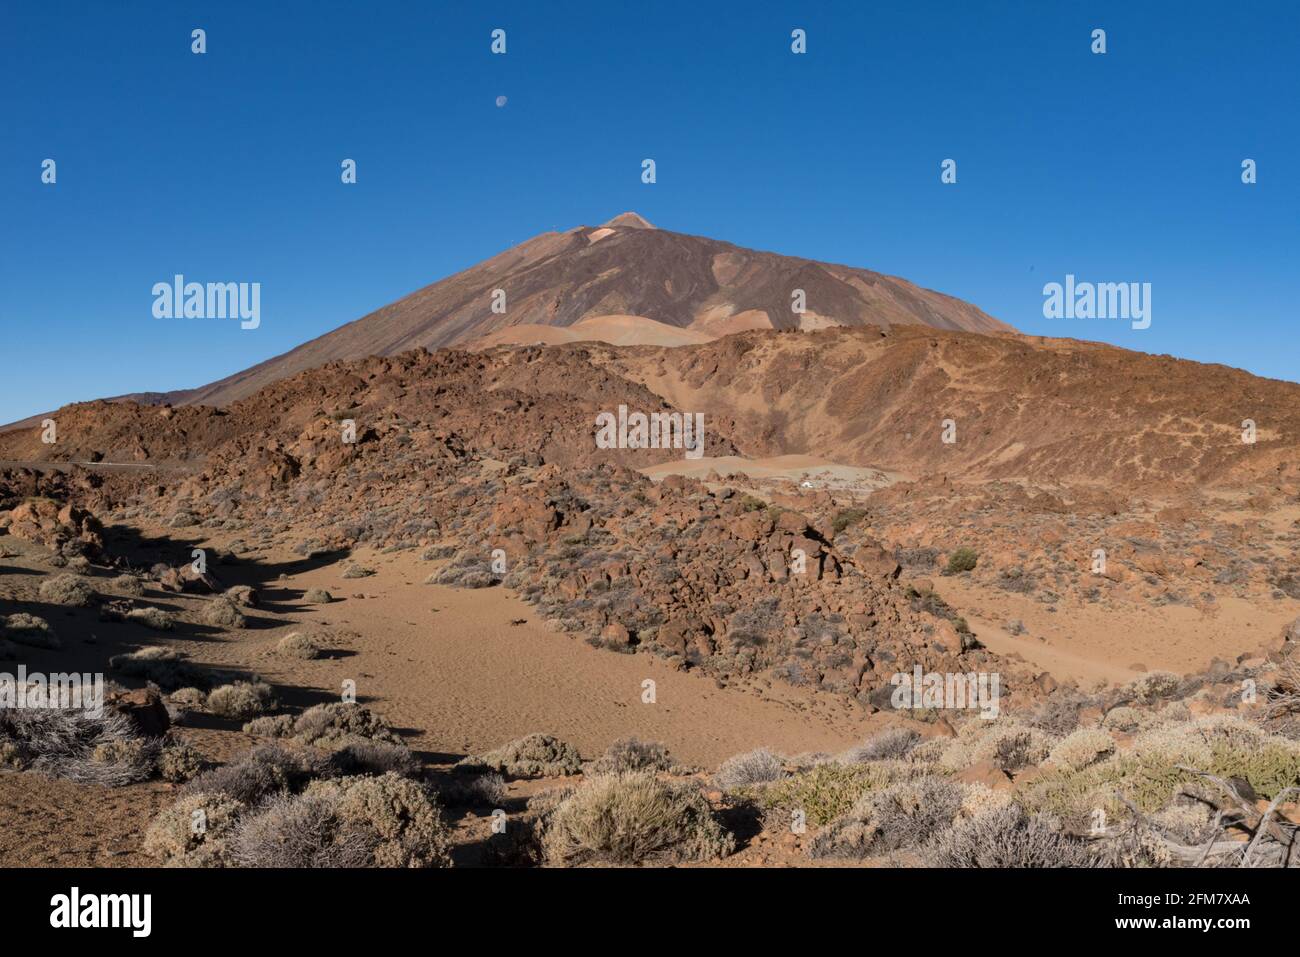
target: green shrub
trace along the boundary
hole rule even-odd
[[[710,805],[695,782],[663,782],[648,771],[594,776],[561,802],[547,818],[542,843],[546,862],[559,867],[596,863],[624,865],[713,860],[734,850],[734,839],[714,820]]]
[[[962,573],[971,571],[977,566],[978,554],[974,549],[963,546],[954,550],[949,556],[945,571],[949,575]]]

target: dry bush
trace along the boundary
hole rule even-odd
[[[223,596],[238,606],[247,607],[256,607],[258,602],[257,593],[253,587],[246,585],[236,585],[226,589]]]
[[[669,771],[675,766],[666,748],[659,742],[641,742],[635,736],[614,742],[599,759],[594,762],[589,772],[601,774],[648,770],[653,771]]]
[[[146,830],[143,845],[145,853],[169,866],[194,867],[218,867],[233,864],[230,841],[244,805],[225,794],[188,793],[156,817]]]
[[[186,742],[177,742],[166,745],[162,750],[157,761],[159,775],[166,781],[179,784],[187,782],[199,774],[204,768],[206,761],[198,750]]]
[[[557,867],[599,863],[623,865],[713,860],[734,850],[734,838],[714,820],[709,803],[695,782],[662,782],[651,772],[635,772],[627,774],[601,775],[589,779],[555,807],[546,820],[542,842],[546,862]]]
[[[336,780],[312,782],[306,795],[327,795],[335,800],[335,813],[344,830],[361,830],[376,839],[370,863],[377,867],[446,867],[451,865],[448,849],[451,830],[428,791],[416,782],[391,773],[376,777],[349,777]]]
[[[842,764],[858,764],[876,760],[899,759],[906,757],[921,740],[921,735],[914,730],[907,728],[891,728],[874,735],[861,744],[847,750],[836,759]]]
[[[203,793],[226,796],[243,804],[253,804],[275,793],[300,791],[314,777],[320,773],[321,767],[315,755],[287,748],[277,743],[269,743],[256,746],[233,762],[204,772],[193,778],[181,791],[186,794]]]
[[[212,714],[233,719],[247,719],[261,714],[275,706],[272,688],[263,682],[238,682],[216,688],[208,694],[207,707]]]
[[[83,578],[70,574],[62,574],[44,580],[39,587],[39,596],[42,601],[63,606],[78,607],[89,607],[94,601],[94,592],[90,585]]]
[[[782,758],[767,749],[760,748],[733,756],[722,762],[714,776],[714,783],[724,791],[776,781],[787,775]]]
[[[949,770],[959,770],[981,762],[995,762],[1009,770],[1017,770],[1028,765],[1036,765],[1045,760],[1054,741],[1046,732],[1010,718],[1002,718],[995,721],[973,718],[960,727],[956,739],[951,739],[938,763]]]
[[[224,596],[219,596],[205,603],[202,613],[202,620],[206,624],[214,627],[236,629],[244,628],[248,621],[234,602]]]
[[[276,645],[276,653],[282,656],[306,660],[318,659],[321,653],[320,647],[307,636],[300,633],[294,632],[283,637]]]
[[[497,807],[507,799],[508,792],[504,777],[494,772],[471,774],[458,772],[439,783],[437,788],[439,799],[447,807],[479,807],[486,806]]]
[[[846,814],[832,822],[817,834],[810,848],[813,858],[847,858],[860,859],[894,850],[919,846],[941,834],[949,828],[962,810],[965,793],[961,785],[940,777],[924,777],[909,781],[903,781],[863,795]]]
[[[1081,728],[1071,733],[1053,747],[1048,756],[1048,763],[1076,770],[1089,766],[1114,754],[1116,745],[1114,740],[1106,731],[1096,728]]]
[[[324,589],[318,588],[311,588],[306,591],[303,596],[303,601],[308,603],[317,604],[330,604],[334,599],[330,592]]]
[[[405,777],[414,777],[421,771],[421,764],[414,754],[406,745],[357,737],[342,743],[329,756],[326,763],[327,772],[342,775],[353,775],[395,773]]]
[[[174,691],[193,685],[207,685],[208,679],[203,671],[185,660],[185,654],[160,646],[150,646],[128,653],[112,656],[109,660],[109,667],[123,676],[140,678],[155,684],[164,691]]]
[[[294,719],[289,736],[304,744],[328,747],[333,743],[345,743],[357,737],[398,744],[402,741],[382,718],[361,705],[333,702],[313,706]]]
[[[61,647],[61,642],[46,620],[30,614],[21,612],[9,616],[0,621],[0,635],[17,644],[33,647],[53,650]]]
[[[937,843],[930,858],[932,866],[951,868],[986,868],[1095,867],[1098,862],[1088,845],[1061,832],[1052,819],[1039,815],[1029,815],[1019,805],[1011,804],[1004,807],[991,809],[956,824]]]
[[[502,774],[518,778],[563,776],[577,774],[582,770],[579,752],[571,745],[549,734],[533,733],[509,743],[482,755],[468,757],[459,762],[460,766],[480,767],[494,770]]]
[[[292,795],[285,794],[270,798],[253,813],[242,818],[231,842],[231,857],[239,866],[273,868],[353,868],[368,866],[378,842],[375,832],[360,828],[344,828],[336,812],[337,798],[328,794]]]
[[[101,716],[93,716],[82,710],[41,708],[0,708],[0,742],[8,742],[12,760],[44,776],[80,783],[117,787],[148,779],[154,772],[160,746],[158,741],[141,737],[135,723],[123,715],[107,709]]]
[[[121,574],[114,578],[111,584],[114,591],[130,596],[143,596],[144,589],[142,581],[138,576],[131,574]]]
[[[351,565],[343,571],[341,577],[344,579],[359,579],[373,576],[375,573],[373,569],[357,565]]]
[[[1183,682],[1179,676],[1173,673],[1164,671],[1151,671],[1140,675],[1126,686],[1125,691],[1138,701],[1150,704],[1160,699],[1170,697],[1176,694]]]
[[[167,703],[176,709],[183,711],[202,711],[206,706],[207,696],[205,692],[196,687],[181,687],[167,696]]]
[[[125,620],[146,626],[151,629],[161,631],[169,631],[173,629],[175,618],[171,613],[151,606],[132,609],[126,613]]]

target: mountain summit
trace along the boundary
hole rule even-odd
[[[412,293],[361,318],[251,368],[201,388],[154,397],[153,401],[224,405],[276,381],[334,360],[393,355],[419,347],[485,347],[500,343],[550,343],[585,338],[632,344],[684,345],[747,330],[912,325],[986,333],[1015,331],[967,302],[868,270],[748,249],[730,243],[657,228],[635,212],[624,212],[598,227],[580,226],[566,231],[542,233],[479,264]]]

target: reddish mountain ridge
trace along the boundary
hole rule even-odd
[[[598,227],[580,226],[564,232],[545,232],[466,270],[429,285],[344,326],[236,374],[193,390],[129,395],[122,398],[149,403],[225,405],[271,383],[334,360],[394,355],[413,349],[471,344],[515,326],[569,327],[586,319],[604,316],[629,316],[713,336],[755,328],[775,329],[909,325],[989,333],[1015,331],[971,304],[900,279],[862,269],[747,249],[729,243],[655,228],[635,213],[625,213]],[[798,315],[791,309],[794,291],[802,289],[807,311]],[[504,312],[492,310],[497,289],[504,295]]]

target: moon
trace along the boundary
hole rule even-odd
[[[495,103],[498,108],[506,106],[507,101],[507,97],[503,95],[496,97]]]

